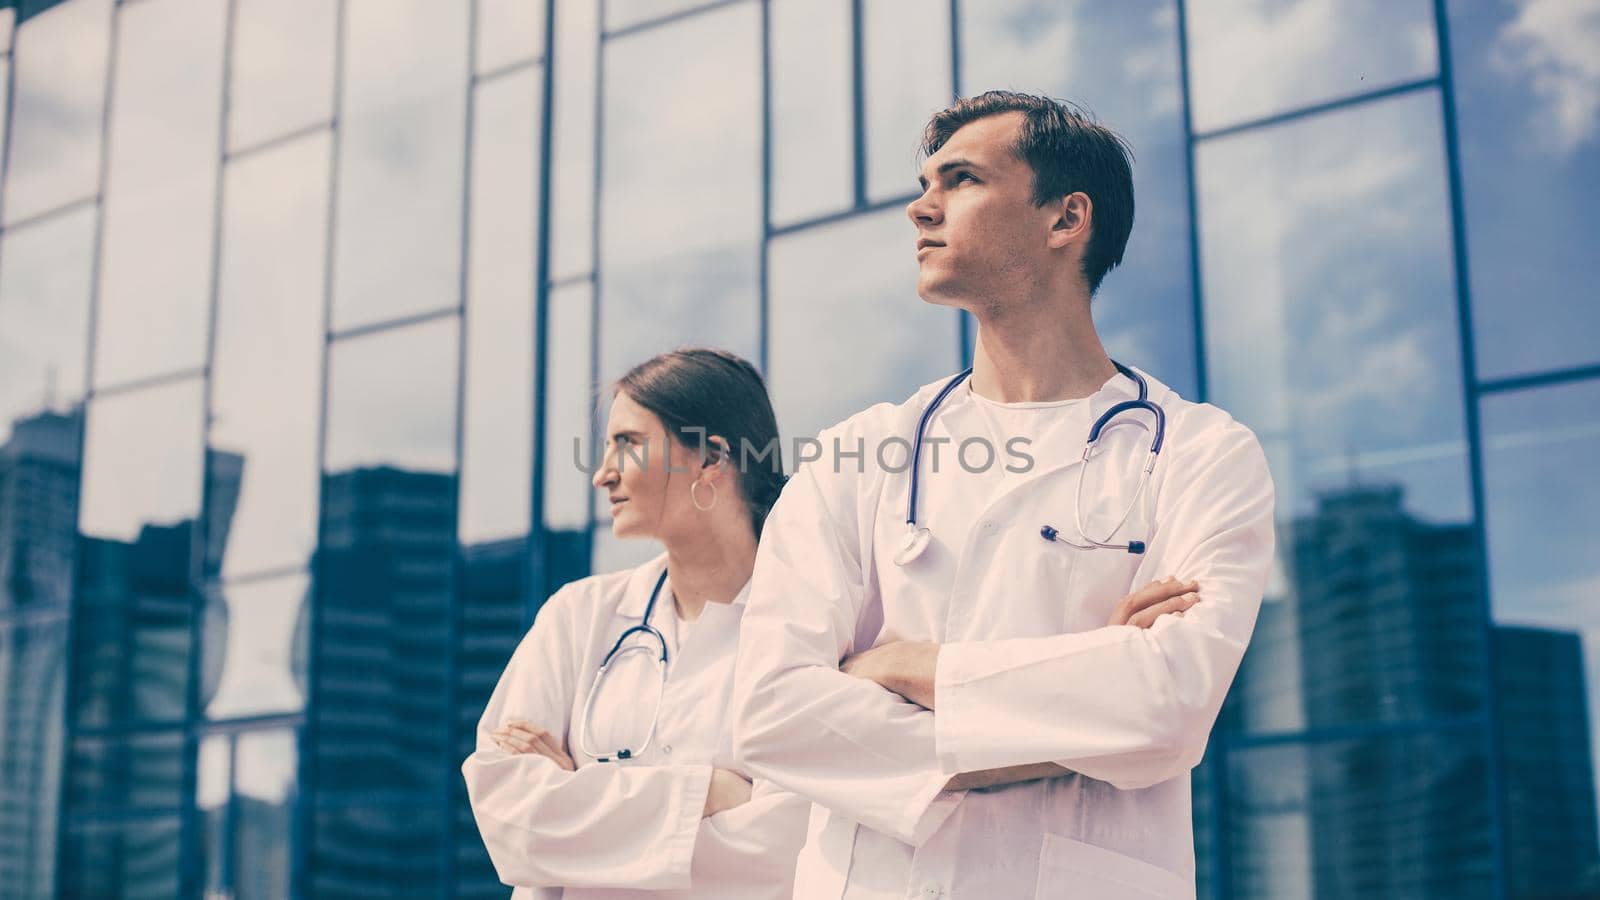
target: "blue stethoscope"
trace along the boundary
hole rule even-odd
[[[1041,537],[1050,542],[1060,542],[1078,549],[1115,549],[1134,554],[1144,554],[1147,542],[1140,540],[1118,543],[1107,542],[1125,523],[1142,496],[1163,445],[1165,426],[1165,413],[1161,406],[1148,398],[1148,387],[1144,378],[1132,369],[1112,360],[1117,370],[1135,382],[1138,388],[1138,398],[1117,403],[1098,418],[1090,430],[1082,458],[1084,466],[1078,480],[1073,516],[1081,543],[1067,539],[1053,526],[1046,524],[1039,529]],[[1089,462],[1101,435],[1116,416],[1134,410],[1144,410],[1154,414],[1156,426],[1148,457],[1132,500],[1119,521],[1106,535],[1104,540],[1095,540],[1086,533],[1081,518],[1081,499]],[[912,444],[910,484],[906,516],[907,532],[894,558],[897,565],[906,566],[922,555],[931,541],[931,530],[925,526],[918,526],[915,517],[919,483],[920,450],[927,424],[946,397],[972,373],[969,367],[948,381],[921,414]]]
[[[665,568],[654,586],[640,624],[626,629],[603,659],[584,705],[581,724],[577,730],[579,749],[586,755],[601,763],[631,759],[647,749],[654,737],[667,676],[668,651],[664,634],[648,623],[667,575]],[[636,749],[622,748],[603,755],[592,751],[589,739],[591,717],[595,700],[606,677],[610,666],[615,659],[631,652],[646,652],[651,650],[650,642],[637,643],[624,648],[623,644],[631,636],[638,633],[648,634],[659,646],[658,662],[660,674],[655,703],[649,729],[642,744]]]

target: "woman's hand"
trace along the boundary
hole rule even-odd
[[[714,767],[703,811],[703,817],[709,817],[717,813],[740,805],[750,800],[752,791],[752,783],[738,772]]]
[[[575,771],[575,764],[562,745],[563,742],[544,730],[524,720],[512,719],[493,732],[494,739],[501,748],[512,754],[532,753],[544,756],[566,771]]]
[[[1152,582],[1134,591],[1118,602],[1114,608],[1108,625],[1130,625],[1148,629],[1161,614],[1170,613],[1181,617],[1184,612],[1200,600],[1198,581],[1179,582],[1173,575],[1163,580]]]

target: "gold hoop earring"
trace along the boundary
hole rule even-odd
[[[690,489],[691,501],[697,510],[704,512],[708,512],[715,507],[717,500],[717,489],[715,483],[708,483],[712,493],[711,501],[708,505],[702,506],[696,493],[696,488],[700,487],[702,483],[698,480],[691,483]]]

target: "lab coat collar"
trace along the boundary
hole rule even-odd
[[[1088,422],[1094,422],[1115,404],[1138,397],[1137,384],[1117,371],[1090,397]],[[1171,388],[1139,367],[1123,363],[1146,379],[1148,387],[1147,398],[1159,404],[1166,404]],[[918,416],[953,374],[925,386],[914,395],[910,404]],[[945,404],[952,407],[971,402],[970,376],[962,390],[955,391],[950,399],[958,402]],[[1118,422],[1133,422],[1148,430],[1153,427],[1149,415],[1119,417]],[[939,415],[946,411],[942,404]]]
[[[662,572],[666,569],[668,561],[667,553],[663,552],[631,571],[624,587],[624,594],[617,606],[617,614],[631,618],[641,618],[649,601],[650,594]],[[709,611],[716,607],[742,608],[749,595],[751,584],[748,579],[735,598],[728,604],[707,604],[705,609]],[[670,602],[670,583],[663,586],[655,615],[661,615],[660,608],[663,604]]]

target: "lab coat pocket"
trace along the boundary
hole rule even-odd
[[[1035,895],[1036,900],[1076,897],[1112,900],[1191,900],[1196,896],[1193,882],[1158,866],[1120,853],[1067,837],[1045,832],[1040,855]]]

